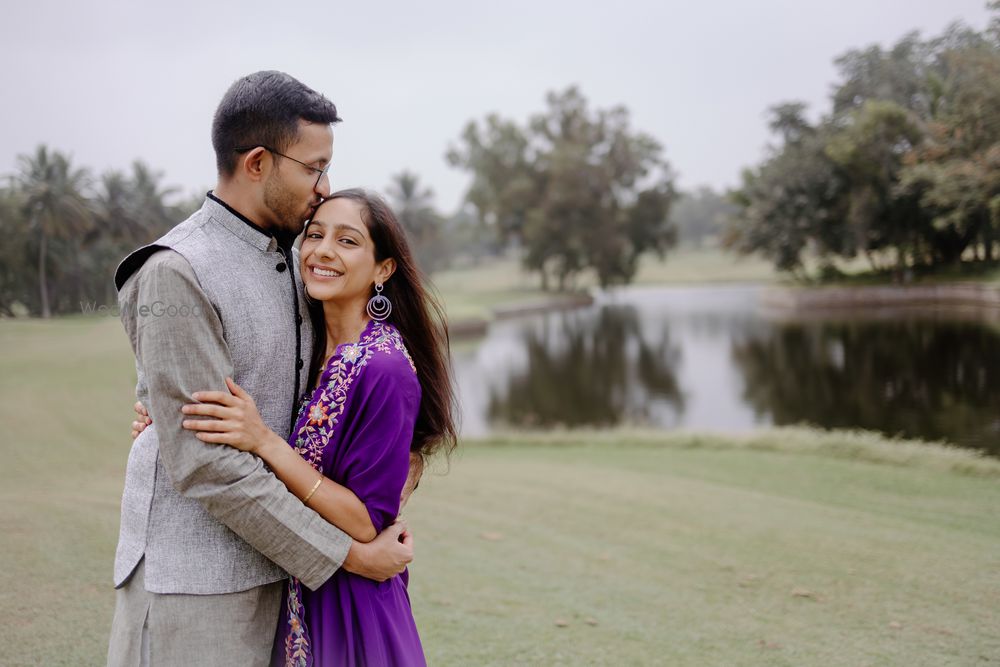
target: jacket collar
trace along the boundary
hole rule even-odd
[[[206,196],[205,209],[211,217],[236,236],[240,238],[261,251],[273,252],[279,249],[288,250],[293,245],[296,236],[285,232],[271,232],[264,229],[233,208],[210,191]]]

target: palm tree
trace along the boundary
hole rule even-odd
[[[97,219],[101,236],[132,245],[148,243],[171,227],[175,221],[173,212],[164,201],[175,192],[176,188],[161,188],[159,184],[162,174],[153,171],[141,161],[135,161],[132,166],[131,178],[120,171],[114,170],[104,173],[101,177],[96,199]]]
[[[102,174],[95,199],[98,228],[103,236],[116,240],[126,241],[131,244],[138,244],[144,237],[143,221],[134,215],[133,192],[129,180],[121,171],[112,170]]]
[[[25,250],[28,244],[28,234],[26,222],[18,191],[13,187],[13,176],[10,177],[11,186],[0,186],[0,238],[4,239],[0,247],[0,314],[7,316],[15,316],[15,304],[25,304],[24,290],[31,281],[25,277]]]
[[[89,172],[84,168],[73,168],[68,157],[57,151],[50,152],[46,146],[40,145],[33,155],[19,155],[20,173],[18,178],[30,230],[39,237],[38,270],[42,317],[47,318],[51,316],[48,288],[48,273],[47,264],[49,239],[69,239],[86,232],[92,223],[92,215],[84,191],[89,183]]]
[[[429,188],[422,188],[419,183],[419,178],[415,173],[405,170],[391,177],[389,192],[401,224],[412,236],[413,240],[418,244],[432,235],[437,225],[437,215],[434,210],[433,203],[433,191]]]
[[[163,176],[162,172],[154,171],[141,161],[137,160],[132,164],[132,187],[138,214],[145,219],[146,229],[154,235],[149,240],[158,236],[168,230],[176,223],[175,214],[165,202],[177,193],[178,187],[161,187],[160,182]]]
[[[401,225],[406,231],[420,267],[429,273],[444,265],[448,252],[447,244],[443,243],[441,237],[442,218],[435,210],[433,201],[434,195],[431,189],[420,185],[418,175],[405,169],[392,177],[389,187],[389,195]]]

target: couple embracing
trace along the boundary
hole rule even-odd
[[[390,208],[377,196],[357,189],[330,193],[329,175],[337,110],[331,101],[284,73],[258,71],[235,82],[222,99],[211,126],[219,180],[200,210],[152,244],[136,250],[121,263],[115,275],[123,321],[136,357],[137,397],[152,418],[141,422],[128,460],[114,573],[117,596],[109,647],[108,665],[296,665],[422,665],[425,661],[408,599],[406,566],[413,558],[413,537],[398,516],[430,455],[453,448],[456,439],[445,320],[415,264],[402,229]]]

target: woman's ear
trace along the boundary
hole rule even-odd
[[[396,261],[392,258],[387,258],[377,267],[376,274],[377,277],[376,282],[383,283],[387,282],[388,280],[395,271],[396,267]]]

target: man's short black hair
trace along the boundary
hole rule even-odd
[[[289,75],[278,71],[261,71],[246,76],[234,82],[222,99],[215,113],[212,129],[212,142],[216,154],[217,168],[220,176],[230,176],[234,173],[239,156],[237,148],[264,146],[282,152],[297,139],[299,121],[330,124],[340,121],[335,105],[326,98]]]

